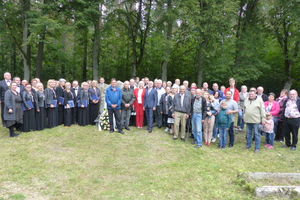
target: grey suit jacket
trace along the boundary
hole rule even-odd
[[[15,109],[16,111],[15,100],[15,96],[11,90],[8,90],[5,92],[4,103],[5,101],[3,114],[4,120],[16,120],[16,114]],[[14,111],[11,113],[9,113],[8,110],[11,109]],[[19,115],[22,115],[23,114],[22,109],[21,111],[22,113]]]
[[[191,112],[191,95],[189,95],[186,93],[185,93],[183,101],[183,106],[181,106],[181,98],[180,93],[179,93],[175,95],[173,101],[173,112],[180,112],[188,114],[192,113]]]

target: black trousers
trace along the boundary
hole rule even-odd
[[[121,123],[121,111],[116,109],[108,109],[109,119],[110,126],[110,130],[113,131],[114,129],[114,116],[115,118],[116,125],[118,130],[120,131],[122,130]]]
[[[167,127],[170,128],[169,124],[167,122],[168,118],[168,114],[162,114],[162,125],[163,127]]]
[[[286,118],[283,122],[283,133],[284,131],[286,145],[289,147],[292,146],[292,147],[296,147],[298,140],[298,133],[300,121],[300,118],[295,118],[291,119]],[[292,144],[291,141],[291,134],[292,136]]]
[[[283,121],[278,121],[277,131],[275,136],[275,140],[283,141],[284,139],[283,125]]]
[[[155,122],[156,124],[159,128],[162,127],[163,119],[161,112],[161,106],[156,106],[156,109],[154,113],[155,117],[154,115],[155,119]]]

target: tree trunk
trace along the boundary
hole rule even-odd
[[[167,41],[167,45],[165,54],[164,59],[162,65],[162,79],[163,81],[167,81],[167,75],[169,59],[171,50],[170,48],[171,48],[169,44],[171,40],[172,35],[173,21],[172,17],[170,17],[170,13],[172,10],[172,0],[168,0],[167,5],[167,10],[168,16],[166,36]]]
[[[82,72],[82,80],[85,81],[87,80],[87,64],[88,48],[88,28],[86,27],[83,33],[83,55]]]
[[[249,27],[257,21],[255,19],[257,14],[255,11],[256,7],[257,9],[258,1],[260,0],[250,0],[246,1],[244,0],[240,0],[240,4],[238,20],[237,28],[236,33],[236,43],[234,66],[239,68],[242,64],[243,57],[242,56],[245,48],[243,43],[246,37],[245,34],[248,30]]]
[[[13,75],[16,75],[17,65],[17,50],[16,45],[13,41],[12,43],[12,48],[11,63],[11,67],[12,65],[11,70]]]
[[[200,46],[199,48],[198,46],[195,59],[195,68],[197,72],[197,80],[198,86],[199,88],[202,84],[203,80],[204,64],[204,57]]]
[[[30,9],[30,0],[22,0],[22,6],[23,24],[23,38],[22,43],[23,49],[22,47],[23,52],[22,56],[23,60],[23,67],[24,79],[29,81],[30,80],[31,68],[31,63],[30,59],[31,55],[31,49],[29,43],[28,45],[29,30],[29,25],[27,13]]]
[[[99,13],[101,14],[97,15],[97,19],[95,19],[94,26],[94,32],[93,49],[92,61],[93,63],[93,78],[94,80],[98,80],[99,78],[99,61],[100,43],[100,27],[101,19],[102,5],[99,5],[100,8]]]
[[[38,45],[38,49],[36,61],[36,77],[41,78],[39,79],[43,79],[42,71],[43,67],[44,51],[44,42],[46,33],[44,31],[41,35],[40,41],[39,41]]]
[[[44,42],[46,35],[46,30],[47,32],[46,25],[43,29],[43,33],[42,31],[38,45],[38,49],[36,61],[36,77],[43,79],[42,68],[43,70],[44,54],[44,47],[45,43]],[[48,0],[43,0],[43,3],[46,4],[48,3]],[[44,9],[42,9],[42,12],[44,13],[48,12]]]

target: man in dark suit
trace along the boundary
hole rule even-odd
[[[5,72],[4,75],[4,80],[0,81],[0,97],[1,109],[1,113],[2,123],[4,123],[3,115],[4,111],[4,96],[6,91],[8,90],[10,86],[12,81],[11,80],[11,74],[9,72]]]
[[[257,88],[257,97],[261,97],[264,102],[268,101],[268,97],[264,92],[264,88],[260,86]]]
[[[14,77],[13,79],[13,83],[14,81],[17,85],[17,91],[18,93],[22,93],[25,89],[25,87],[21,84],[21,80],[20,77]]]
[[[78,96],[80,89],[79,84],[77,80],[75,80],[72,82],[72,86],[71,91],[73,95],[75,100],[74,101],[74,107],[75,105],[74,109],[73,122],[76,123],[78,122]]]
[[[155,110],[158,103],[158,99],[157,90],[156,91],[153,87],[153,82],[151,81],[148,82],[148,87],[146,91],[145,97],[144,106],[146,113],[147,122],[148,126],[148,132],[151,133],[153,128],[153,115]]]

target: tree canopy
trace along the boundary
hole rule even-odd
[[[227,83],[228,78],[232,76],[241,84],[247,84],[253,86],[263,85],[270,91],[278,92],[282,88],[300,88],[300,30],[300,0],[183,0],[54,0],[1,0],[0,5],[0,72],[10,71],[13,75],[28,79],[35,77],[39,77],[44,80],[63,77],[71,80],[75,79],[80,80],[97,79],[101,76],[108,78],[114,77],[123,80],[136,76],[147,76],[151,78],[162,78],[163,80],[186,79],[200,84],[204,81],[209,82]]]

